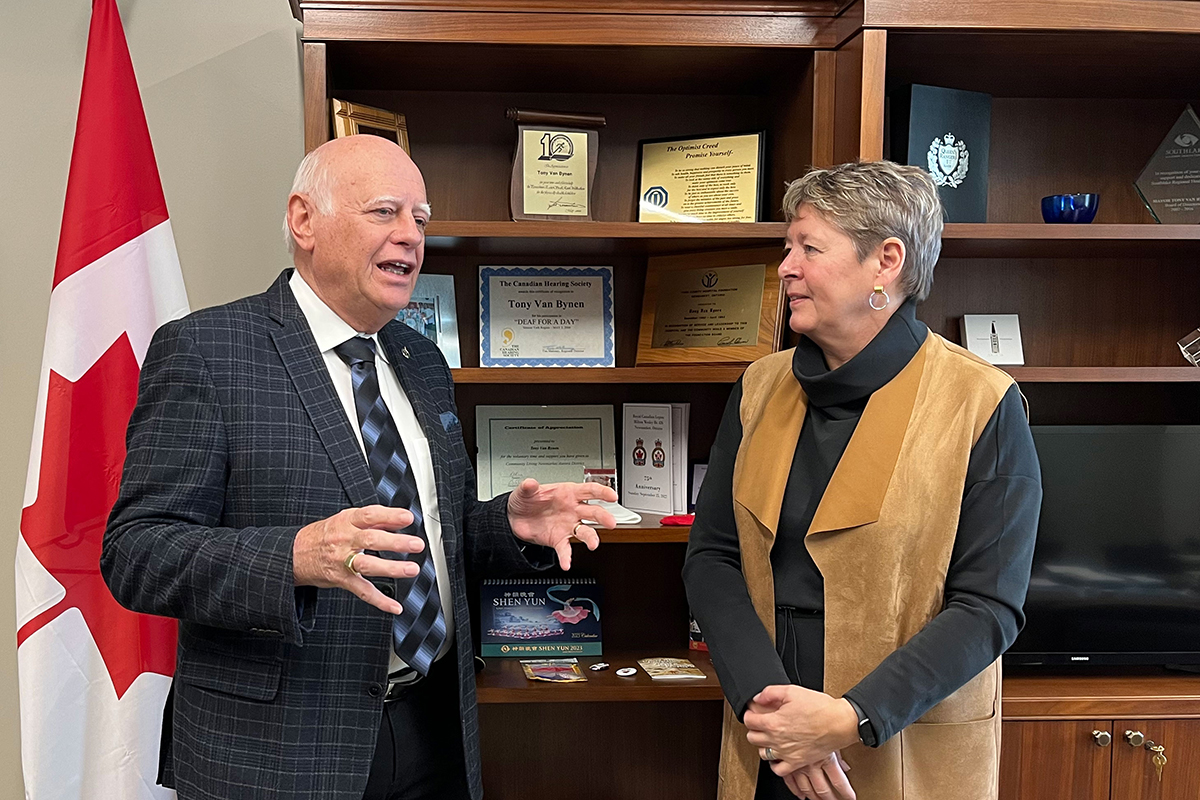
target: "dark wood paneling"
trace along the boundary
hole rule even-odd
[[[366,90],[388,90],[611,94],[677,94],[720,95],[735,94],[768,95],[776,85],[794,85],[812,55],[810,51],[773,47],[675,47],[502,45],[473,42],[461,43],[331,41],[329,45],[332,84],[339,87]]]
[[[327,75],[326,44],[306,42],[303,46],[304,112],[305,146],[306,154],[329,140],[329,102],[327,92]]]
[[[1112,800],[1195,800],[1200,794],[1200,720],[1169,720],[1117,719],[1114,723],[1114,733],[1112,773]],[[1160,781],[1151,760],[1153,755],[1144,745],[1136,747],[1127,744],[1123,735],[1126,730],[1142,731],[1146,739],[1163,746],[1167,761]]]
[[[722,704],[712,701],[689,703],[586,703],[567,705],[488,705],[480,708],[485,795],[491,800],[524,800],[562,798],[577,800],[606,800],[644,798],[659,800],[702,800],[716,795]]]
[[[1023,30],[1066,30],[1077,29],[1128,32],[1151,31],[1200,32],[1200,4],[1175,0],[1008,0],[1004,3],[966,2],[959,0],[870,0],[866,3],[864,25],[894,28],[965,28]]]
[[[918,308],[918,315],[937,332],[956,342],[960,341],[960,318],[967,313],[1019,313],[1025,366],[1107,367],[1112,366],[1187,366],[1175,342],[1200,322],[1196,299],[1200,294],[1200,272],[1188,260],[1148,259],[943,259],[936,268],[934,289],[927,301]]]
[[[890,30],[888,42],[888,89],[912,82],[985,92],[1000,97],[1113,98],[1173,98],[1195,94],[1200,52],[1194,36],[1162,33],[1116,34],[1109,32],[1074,33],[970,32],[913,32]],[[1194,6],[1198,4],[1172,2],[1175,6]]]
[[[1093,192],[1101,194],[1096,223],[1154,223],[1133,187],[1135,180],[1184,109],[1185,99],[1166,100],[1036,99],[997,98],[993,100],[989,177],[988,220],[1003,223],[1041,222],[1040,198],[1051,194]]]
[[[1005,800],[1109,800],[1110,763],[1116,741],[1103,748],[1096,744],[1092,731],[1112,732],[1111,720],[1090,721],[1008,722],[1003,723],[1000,777],[1000,799]]]

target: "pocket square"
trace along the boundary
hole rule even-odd
[[[460,422],[456,415],[452,412],[442,412],[440,416],[444,431],[448,432],[461,427]]]

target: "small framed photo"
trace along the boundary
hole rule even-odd
[[[334,132],[335,138],[340,138],[360,134],[376,135],[394,142],[411,154],[405,118],[402,114],[361,104],[335,99],[331,99]]]
[[[963,344],[972,353],[995,365],[1023,365],[1024,361],[1018,315],[1014,314],[990,315],[964,315],[963,320]]]
[[[398,312],[395,318],[437,344],[450,368],[461,368],[461,361],[453,276],[422,273],[418,277],[409,304]]]

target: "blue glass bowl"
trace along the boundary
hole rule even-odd
[[[1095,193],[1085,193],[1083,194],[1065,194],[1053,195],[1042,198],[1041,205],[1043,219],[1047,223],[1077,223],[1084,224],[1092,222],[1098,209],[1099,195]]]

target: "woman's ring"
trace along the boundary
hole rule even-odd
[[[777,760],[777,759],[773,750],[771,747],[766,747],[764,753],[764,760],[769,762],[773,762]]]
[[[361,573],[356,570],[353,565],[354,559],[361,554],[361,551],[352,551],[344,560],[344,566],[353,576],[361,577]]]

